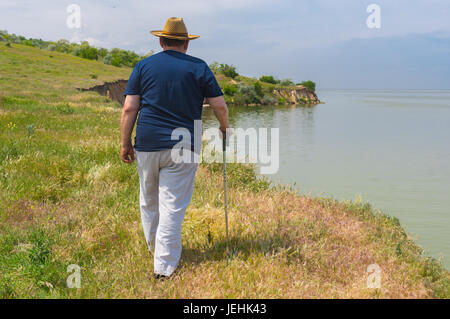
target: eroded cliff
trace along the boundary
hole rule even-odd
[[[321,103],[317,96],[315,92],[312,91],[301,85],[298,85],[292,88],[278,88],[273,90],[272,94],[277,98],[282,98],[273,104],[282,104],[286,103],[291,104],[316,104]],[[118,80],[113,82],[109,82],[89,88],[85,89],[85,88],[79,89],[82,91],[94,91],[104,96],[106,96],[117,102],[122,106],[124,102],[124,92],[127,84],[127,80]]]
[[[315,92],[311,91],[302,85],[298,85],[294,88],[288,88],[274,89],[273,94],[277,97],[281,97],[287,102],[291,104],[316,104],[321,103],[317,96]]]

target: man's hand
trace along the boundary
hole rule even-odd
[[[127,95],[124,104],[121,120],[121,139],[122,143],[121,152],[121,158],[123,162],[127,163],[131,163],[134,161],[135,157],[134,151],[131,142],[131,135],[137,116],[139,110],[140,102],[140,95]]]
[[[122,145],[121,152],[121,157],[122,161],[126,163],[130,163],[134,162],[135,158],[135,155],[133,147],[130,145]]]
[[[224,133],[226,132],[226,136],[232,135],[231,134],[229,127],[228,112],[228,109],[226,103],[223,96],[217,96],[219,97],[207,98],[207,102],[213,109],[214,113],[220,124],[221,138],[222,138]]]
[[[231,128],[228,126],[226,127],[219,127],[220,133],[220,138],[224,139],[223,138],[225,135],[225,138],[229,137],[233,133]]]

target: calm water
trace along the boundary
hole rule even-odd
[[[230,107],[230,118],[233,127],[280,127],[280,168],[278,174],[269,176],[273,181],[291,184],[295,183],[300,192],[314,196],[323,196],[353,200],[360,198],[386,213],[398,217],[407,231],[431,256],[443,258],[444,264],[449,268],[450,262],[450,91],[318,91],[318,97],[327,103],[312,108],[298,107]],[[217,126],[211,109],[204,109],[204,127]]]

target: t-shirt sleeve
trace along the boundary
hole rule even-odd
[[[141,91],[140,87],[141,87],[140,83],[141,83],[140,71],[139,62],[134,68],[132,74],[131,74],[124,92],[124,96],[129,95],[141,95]]]
[[[213,73],[210,68],[206,65],[205,75],[205,79],[204,83],[205,83],[204,89],[203,91],[204,97],[209,98],[221,96],[223,95],[223,93]]]

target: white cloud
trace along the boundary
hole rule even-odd
[[[63,38],[79,41],[87,40],[94,45],[110,48],[115,47],[134,50],[141,53],[159,49],[158,40],[149,34],[149,30],[162,28],[167,18],[171,16],[183,16],[190,33],[200,34],[201,38],[192,42],[190,52],[208,61],[216,60],[234,64],[243,74],[256,75],[271,73],[281,77],[303,78],[305,70],[320,69],[320,65],[304,68],[299,62],[297,67],[292,64],[308,57],[303,52],[319,52],[353,39],[373,39],[383,37],[403,37],[409,34],[427,33],[440,34],[445,38],[450,32],[450,7],[447,0],[410,1],[406,0],[381,0],[373,1],[381,6],[382,29],[373,30],[366,27],[367,5],[373,3],[350,0],[310,0],[306,1],[290,0],[133,0],[126,1],[110,0],[19,1],[3,0],[0,4],[0,28],[29,37],[57,40]],[[75,30],[68,29],[65,23],[67,15],[66,6],[74,2],[81,6],[82,28]],[[319,76],[317,72],[309,73]],[[312,63],[320,63],[315,59]]]

